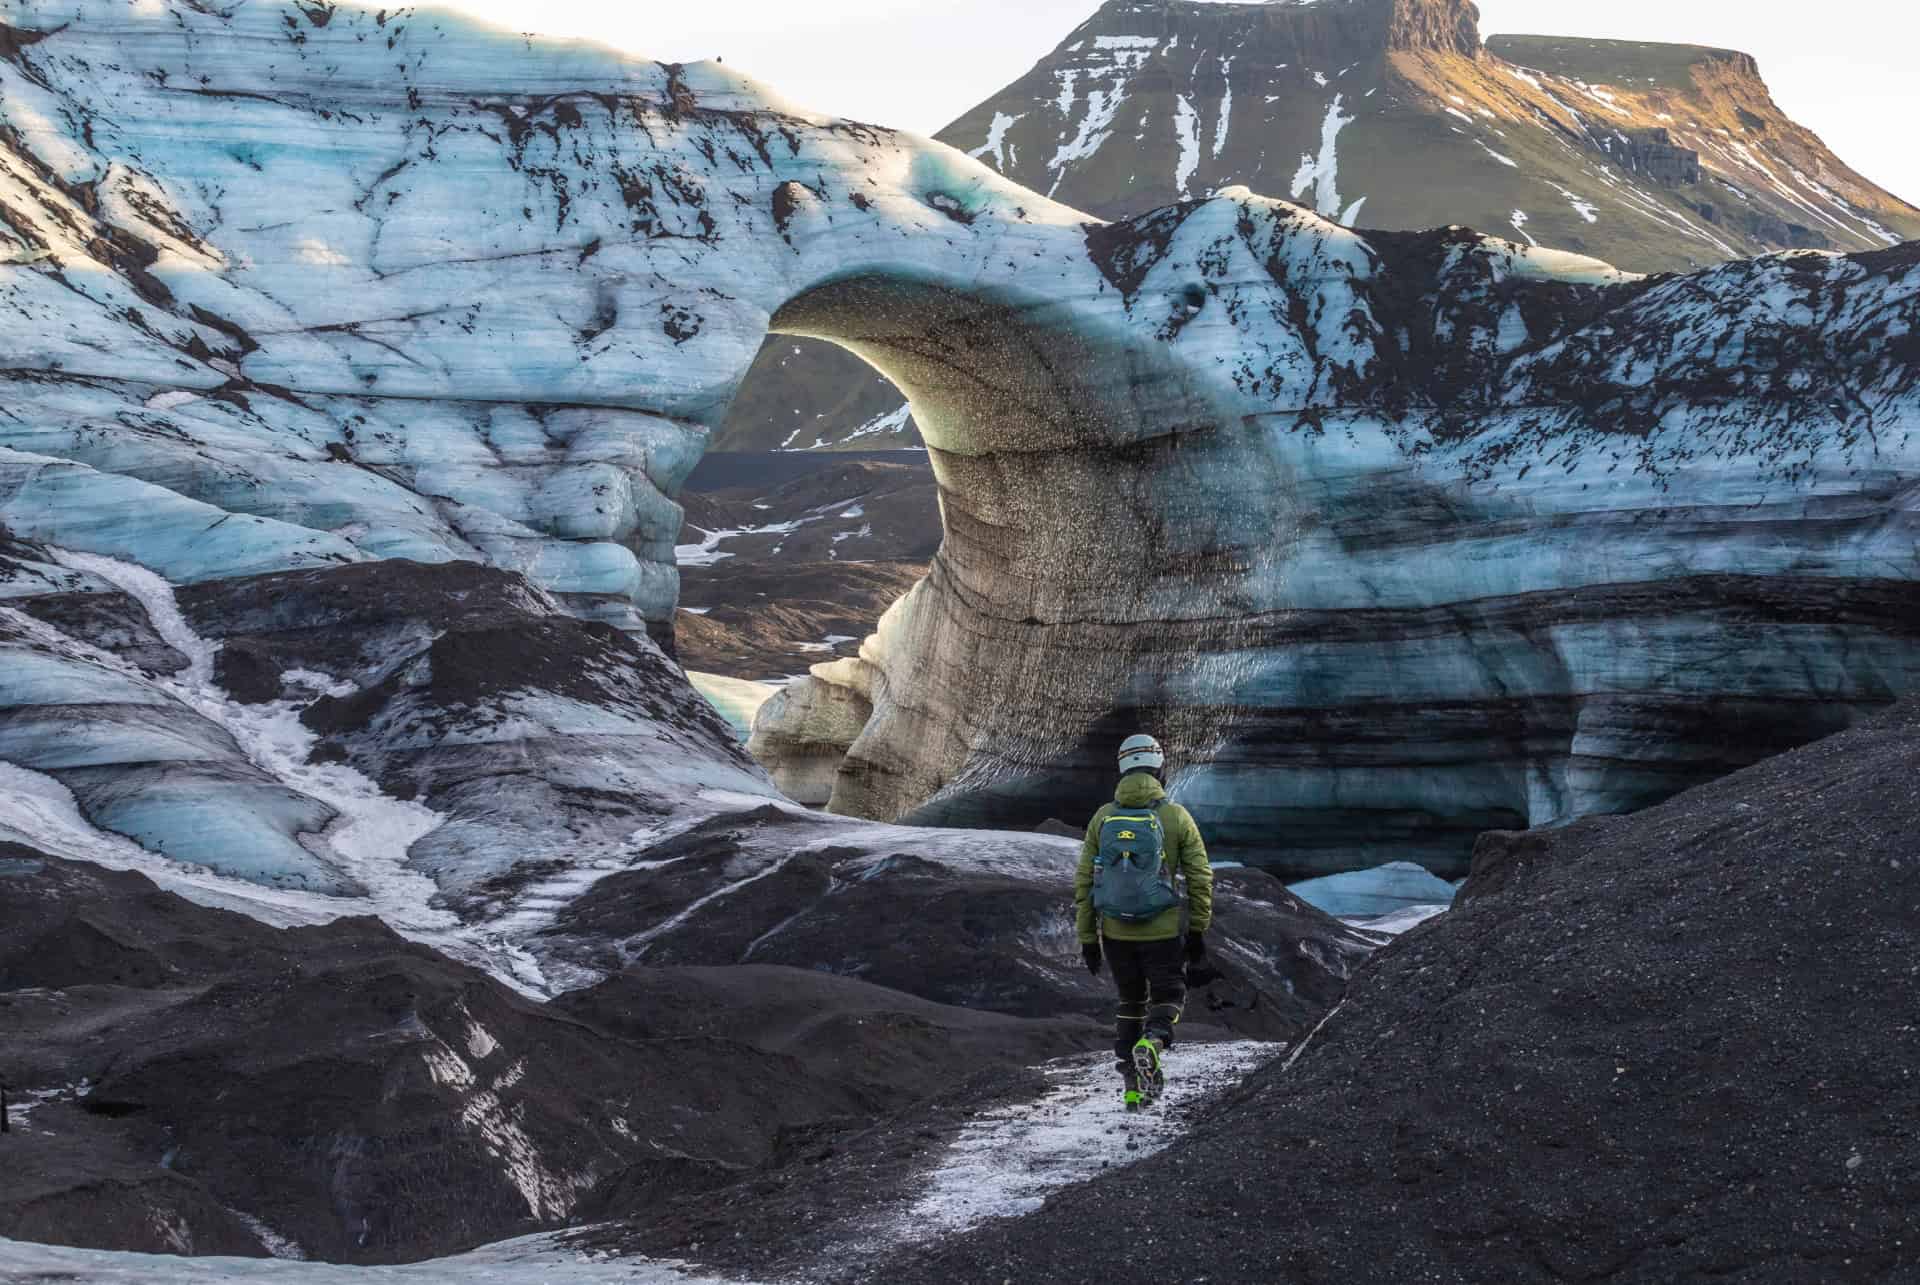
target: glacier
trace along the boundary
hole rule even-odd
[[[669,669],[679,490],[769,330],[842,344],[909,395],[940,481],[947,540],[930,576],[886,615],[858,658],[818,669],[755,718],[768,769],[851,816],[1023,827],[1097,803],[1111,738],[1144,725],[1174,747],[1176,790],[1227,854],[1306,876],[1405,859],[1461,874],[1474,834],[1635,807],[1833,728],[1913,688],[1917,257],[1911,246],[1852,256],[1799,252],[1653,279],[1459,230],[1363,234],[1241,188],[1108,224],[1031,193],[957,151],[899,132],[811,115],[719,64],[656,64],[584,43],[531,40],[423,9],[38,0],[9,7],[0,39],[0,325],[14,352],[0,378],[0,510],[10,596],[144,650],[114,667],[62,624],[9,618],[2,758],[60,778],[90,823],[180,855],[211,808],[224,814],[216,850],[265,854],[247,876],[348,895],[356,878],[321,842],[340,809],[259,764],[140,663],[173,663],[119,586],[89,580],[43,595],[55,550],[137,564],[170,583],[233,681],[332,723],[319,750],[442,817],[406,858],[463,915],[514,899],[505,871],[592,869],[700,791],[771,799],[775,787]],[[515,623],[383,622],[329,605],[339,629],[384,638],[380,654],[308,657],[258,600],[285,591],[314,611],[343,585],[421,585],[439,567],[438,604],[469,567],[515,578],[483,586]],[[298,693],[284,679],[299,669],[359,695]],[[592,790],[641,801],[625,815]]]

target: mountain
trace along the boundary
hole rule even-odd
[[[1677,271],[1784,249],[1869,250],[1920,237],[1920,212],[1856,173],[1775,103],[1753,58],[1730,50],[1544,36],[1496,36],[1480,43],[1476,9],[1464,0],[1325,0],[1302,4],[1237,4],[1112,0],[1020,79],[954,121],[937,137],[1030,188],[1107,219],[1124,217],[1235,185],[1297,201],[1345,225],[1400,231],[1460,224],[1516,241],[1576,251],[1636,272]],[[783,341],[764,350],[729,417],[721,441],[730,449],[866,448],[915,442],[898,394],[844,352]]]
[[[1300,202],[1345,225],[1411,231],[1450,223],[1589,255],[1637,272],[1682,270],[1780,249],[1871,250],[1920,236],[1920,211],[1873,186],[1777,107],[1752,57],[1726,50],[1535,36],[1477,38],[1477,11],[1463,0],[1330,0],[1304,5],[1228,5],[1112,0],[1024,77],[951,124],[940,137],[1028,186],[1107,218],[1237,185]]]

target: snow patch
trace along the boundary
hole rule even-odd
[[[1094,51],[1104,56],[1100,64],[1086,68],[1064,69],[1057,73],[1062,87],[1056,105],[1064,121],[1071,123],[1079,96],[1080,77],[1087,77],[1085,114],[1071,140],[1063,132],[1060,145],[1047,168],[1054,177],[1050,193],[1057,190],[1070,166],[1095,154],[1111,135],[1114,119],[1125,100],[1132,76],[1142,68],[1162,42],[1153,37],[1115,36],[1097,38]]]
[[[1565,197],[1574,210],[1588,223],[1596,223],[1598,219],[1598,206],[1558,183],[1549,183]]]
[[[789,534],[810,518],[788,522],[712,531],[694,527],[704,536],[700,544],[693,545],[679,545],[675,547],[676,565],[684,567],[710,566],[736,555],[718,548],[724,541],[745,536]],[[755,505],[760,509],[767,506]]]
[[[1475,142],[1493,159],[1502,164],[1515,169],[1521,168],[1515,160],[1496,151],[1482,141],[1476,139]]]
[[[1189,194],[1189,185],[1200,164],[1200,150],[1198,138],[1198,116],[1187,96],[1182,94],[1176,96],[1175,130],[1180,149],[1180,157],[1176,167],[1175,178],[1176,189],[1183,198]]]
[[[1333,218],[1339,213],[1340,207],[1337,186],[1337,139],[1342,130],[1358,118],[1342,113],[1344,96],[1336,94],[1322,123],[1320,153],[1316,156],[1304,154],[1292,182],[1291,194],[1297,201],[1311,189],[1314,193],[1313,208],[1324,217]]]
[[[203,400],[202,394],[186,390],[168,390],[149,397],[143,404],[146,409],[160,411],[168,411]]]
[[[677,928],[706,907],[731,895],[750,885],[780,872],[800,854],[794,853],[771,862],[754,873],[724,885],[691,902],[680,911],[650,928],[632,936],[622,945],[629,962],[637,962],[643,958],[655,940]]]
[[[498,1041],[479,1023],[470,1019],[466,1034],[466,1043],[469,1056],[476,1060],[483,1061],[499,1048]]]
[[[1232,86],[1230,76],[1233,59],[1229,57],[1222,57],[1220,61],[1221,74],[1226,83],[1219,109],[1212,151],[1214,158],[1220,158],[1228,141],[1233,99]]]
[[[1233,1086],[1284,1050],[1284,1045],[1240,1041],[1226,1044],[1178,1045],[1166,1055],[1167,1092],[1150,1111],[1127,1113],[1111,1052],[1058,1060],[1044,1068],[1052,1087],[1037,1101],[987,1111],[968,1123],[926,1183],[927,1190],[894,1231],[899,1240],[911,1242],[962,1232],[988,1220],[1022,1215],[1037,1210],[1054,1190],[1098,1176],[1105,1169],[1145,1159],[1167,1147],[1185,1131],[1187,1110]]]
[[[89,1095],[93,1086],[84,1078],[79,1081],[45,1089],[27,1090],[23,1099],[16,1093],[9,1096],[8,1117],[11,1128],[22,1133],[34,1132],[51,1133],[48,1129],[36,1129],[27,1123],[27,1118],[39,1108],[52,1103],[77,1101]],[[33,989],[11,991],[12,996],[42,995],[51,998],[60,996],[64,992]]]
[[[911,407],[903,402],[897,408],[874,417],[847,434],[842,442],[850,442],[864,437],[902,432],[907,428],[911,415]]]
[[[1281,1074],[1287,1074],[1300,1059],[1321,1032],[1343,1008],[1346,1001],[1344,999],[1323,1017],[1292,1052],[1281,1068]]]
[[[238,1210],[228,1210],[255,1235],[273,1260],[306,1261],[307,1255],[296,1242],[276,1232],[259,1218]]]
[[[1546,92],[1545,87],[1537,76],[1521,68],[1509,64],[1501,63],[1497,65],[1505,74],[1542,92]]]
[[[982,146],[967,153],[969,157],[979,159],[991,153],[995,169],[1006,170],[1005,144],[1006,135],[1013,125],[1024,118],[1024,114],[1012,115],[997,111],[990,125],[986,142]]]
[[[296,257],[300,262],[317,266],[348,266],[352,261],[350,257],[332,248],[315,238],[306,238],[298,242],[295,248]]]

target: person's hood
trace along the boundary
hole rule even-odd
[[[1136,808],[1156,805],[1167,799],[1166,791],[1158,780],[1147,772],[1136,772],[1123,777],[1116,788],[1115,800],[1120,806]]]

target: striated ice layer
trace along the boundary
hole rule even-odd
[[[188,899],[288,926],[374,913],[401,933],[488,969],[522,990],[550,994],[578,971],[553,978],[529,950],[527,913],[562,889],[576,895],[622,863],[662,817],[684,812],[698,819],[744,799],[749,806],[776,796],[721,722],[646,638],[576,620],[518,576],[473,566],[374,562],[321,571],[223,581],[180,591],[149,570],[96,555],[10,543],[37,580],[52,580],[63,592],[0,600],[0,841],[144,874]],[[133,651],[171,656],[170,672],[155,672],[64,631],[117,589],[160,645]]]
[[[209,671],[195,663],[180,677],[153,676],[13,608],[0,607],[0,762],[53,776],[78,798],[92,826],[134,840],[149,850],[242,879],[330,894],[357,895],[365,889],[325,853],[319,838],[340,814],[327,803],[289,787],[242,745],[225,702],[210,687]],[[117,574],[117,564],[98,558],[72,565],[103,577]]]

